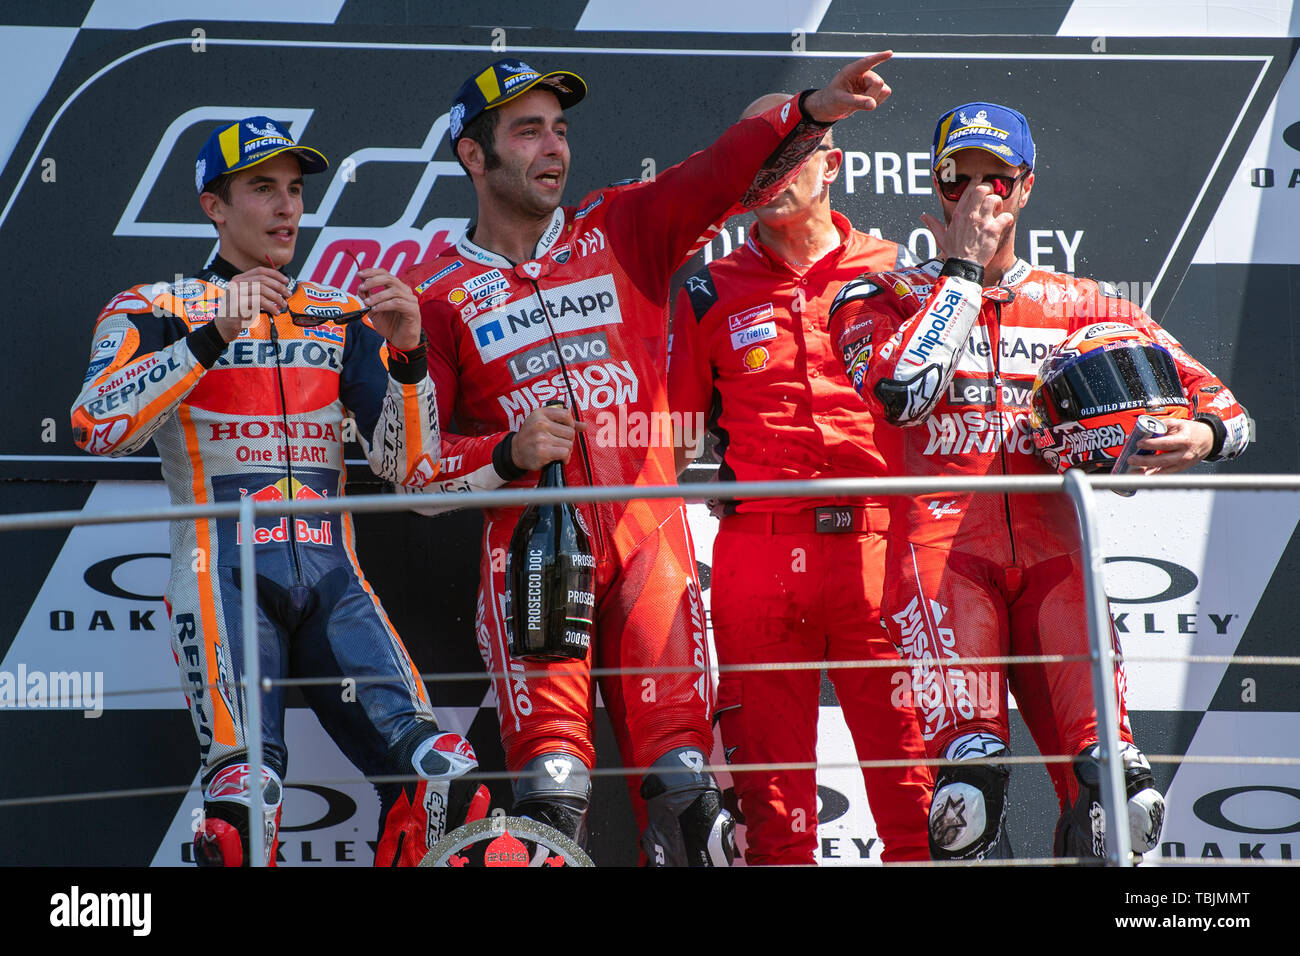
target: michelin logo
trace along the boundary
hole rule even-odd
[[[456,260],[442,270],[425,280],[415,287],[414,291],[418,295],[422,293],[428,288],[441,279],[463,267],[463,262],[460,260]]]

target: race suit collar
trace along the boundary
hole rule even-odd
[[[240,270],[232,264],[217,254],[205,268],[205,272],[211,273],[227,281],[232,279],[239,274]]]
[[[1018,284],[1026,278],[1032,269],[1029,263],[1022,259],[1017,259],[1013,265],[1004,275],[999,285],[1002,287],[1010,287]]]
[[[457,251],[463,256],[473,261],[486,265],[512,269],[518,264],[503,256],[475,244],[469,237],[473,230],[472,226],[456,244]],[[532,259],[540,259],[554,246],[563,232],[567,213],[565,207],[558,207],[554,212],[550,221],[536,245]]]

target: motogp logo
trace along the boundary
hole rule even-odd
[[[358,294],[360,283],[356,274],[363,268],[381,267],[395,274],[434,256],[460,239],[469,223],[468,217],[420,217],[440,179],[465,176],[457,162],[431,159],[452,124],[451,112],[436,116],[421,142],[403,145],[357,142],[355,151],[333,164],[329,173],[307,178],[306,197],[317,202],[315,209],[304,213],[300,221],[300,237],[305,240],[315,230],[316,238],[307,255],[301,275],[313,282]],[[147,218],[145,210],[183,136],[197,126],[207,129],[241,120],[245,115],[269,113],[300,142],[316,111],[308,107],[268,107],[260,104],[240,106],[204,106],[188,110],[171,123],[160,139],[114,230],[113,236],[176,239],[212,239],[212,227],[201,214],[178,222]],[[414,183],[410,197],[404,197],[401,214],[393,222],[370,222],[359,225],[331,225],[335,212],[354,189],[372,187],[378,173],[364,167],[396,163],[416,167],[418,174],[400,179]]]

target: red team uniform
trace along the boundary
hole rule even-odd
[[[676,307],[668,388],[672,407],[686,416],[706,414],[717,443],[721,481],[759,481],[887,475],[890,471],[875,441],[873,417],[847,381],[826,330],[830,305],[845,277],[911,263],[905,248],[855,231],[844,215],[831,213],[843,242],[801,274],[751,236],[743,247],[688,278]],[[899,659],[878,621],[888,512],[885,502],[858,498],[788,498],[727,501],[712,555],[711,613],[718,656],[723,665],[833,660]],[[814,763],[821,672],[810,670],[723,671],[718,688],[717,714],[728,760],[738,763]],[[749,864],[813,864],[817,845],[816,783],[813,769],[735,773],[735,785],[747,825]],[[897,668],[841,668],[828,671],[862,760],[926,756],[911,706],[894,706]],[[931,776],[925,767],[864,769],[868,797],[887,860],[927,859],[926,823]]]
[[[419,294],[439,412],[444,426],[454,417],[460,435],[445,434],[439,487],[446,492],[537,483],[512,465],[509,438],[534,409],[557,399],[579,420],[589,424],[564,471],[568,486],[676,484],[665,383],[667,302],[671,277],[705,229],[737,204],[759,205],[787,179],[827,129],[803,116],[797,97],[760,117],[734,125],[713,145],[648,181],[598,190],[574,207],[558,208],[529,260],[517,264],[466,239],[403,277]],[[531,762],[570,757],[592,767],[593,667],[625,669],[619,678],[601,678],[600,687],[626,765],[647,768],[673,754],[674,773],[691,775],[689,790],[703,787],[702,762],[711,748],[712,695],[702,606],[691,540],[680,498],[578,506],[596,558],[596,613],[592,660],[544,666],[545,676],[524,678],[525,664],[509,657],[504,619],[504,555],[522,508],[486,510],[475,633],[481,654],[494,680],[507,767],[518,774]],[[562,788],[571,763],[544,785],[585,807],[581,769],[573,773],[571,793]],[[645,818],[633,781],[628,782],[639,817]],[[687,669],[686,673],[644,673],[658,667]],[[663,848],[646,846],[652,863]]]
[[[869,274],[843,288],[832,309],[830,332],[854,386],[879,415],[902,426],[902,473],[919,476],[1013,475],[1051,472],[1035,451],[1026,416],[1035,375],[1048,352],[1075,330],[1108,319],[1135,326],[1172,354],[1195,417],[1216,432],[1210,459],[1235,458],[1249,442],[1248,418],[1230,391],[1150,318],[1103,283],[1040,271],[1018,259],[997,286],[985,288],[935,259],[913,269]],[[1078,518],[1064,495],[939,493],[893,498],[883,614],[892,639],[906,659],[1088,653]],[[972,665],[916,664],[911,685],[930,755],[958,760],[1002,753],[1008,742],[1007,683],[1042,754],[1078,755],[1098,740],[1089,666],[1085,660],[1058,664]],[[1076,802],[1080,784],[1068,764],[1046,765],[1063,809]],[[1117,676],[1123,739],[1130,742],[1122,667]],[[935,809],[941,810],[943,774],[936,781]],[[989,831],[1005,808],[990,807]],[[955,817],[940,825],[957,828]]]

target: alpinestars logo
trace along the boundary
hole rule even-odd
[[[446,832],[447,816],[447,804],[449,792],[449,782],[429,780],[424,782],[426,787],[424,806],[427,821],[426,832],[426,847],[433,848],[442,838]]]
[[[1093,855],[1103,859],[1106,855],[1105,840],[1105,811],[1099,802],[1092,802],[1089,814],[1090,819],[1091,841]]]
[[[1006,744],[999,738],[989,733],[976,733],[962,736],[953,742],[944,756],[949,760],[958,761],[990,757],[1006,750]]]
[[[967,809],[964,797],[948,795],[943,804],[935,808],[931,815],[931,819],[929,824],[931,837],[939,847],[950,848],[967,825],[966,816]]]

